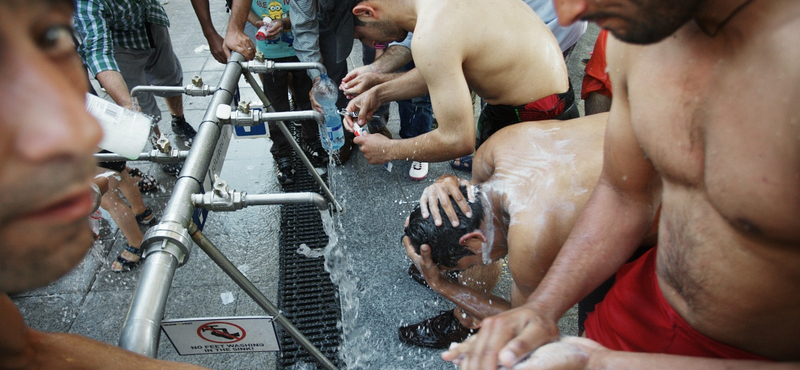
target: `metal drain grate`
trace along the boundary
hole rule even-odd
[[[287,204],[281,206],[280,266],[279,305],[284,315],[331,361],[339,367],[343,366],[338,356],[341,333],[337,325],[341,317],[338,289],[331,281],[328,273],[324,271],[324,258],[309,258],[295,252],[301,244],[305,244],[310,248],[325,248],[328,238],[323,229],[319,211],[314,205],[299,205]],[[284,369],[301,361],[319,366],[315,359],[290,336],[281,330],[280,334],[282,347],[280,364]],[[295,154],[293,160],[296,171],[296,183],[284,187],[284,192],[320,192],[319,187],[298,158]],[[288,124],[289,128],[297,136],[294,125]]]

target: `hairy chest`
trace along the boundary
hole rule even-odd
[[[800,147],[800,111],[796,104],[800,89],[797,85],[800,67],[784,65],[768,55],[775,50],[761,46],[744,47],[734,52],[716,49],[704,44],[681,46],[668,42],[658,48],[645,49],[629,71],[627,85],[634,131],[645,153],[659,171],[665,181],[682,188],[689,188],[701,192],[718,214],[740,232],[790,242],[800,242]]]

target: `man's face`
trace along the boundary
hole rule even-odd
[[[553,0],[561,25],[567,25],[581,19],[595,22],[601,27],[609,30],[614,36],[623,41],[636,44],[647,44],[659,42],[690,21],[702,0]]]
[[[376,43],[386,44],[397,41],[403,41],[406,37],[408,33],[389,21],[381,20],[376,20],[371,17],[367,17],[353,16],[357,19],[354,31],[354,37],[366,45],[374,48]]]
[[[86,216],[92,210],[93,192],[90,187],[96,165],[92,156],[102,134],[96,121],[86,113],[84,106],[87,80],[71,39],[70,23],[72,18],[72,4],[65,0],[1,0],[0,5],[0,124],[0,257],[0,291],[13,292],[41,286],[67,272],[80,262],[93,243]]]

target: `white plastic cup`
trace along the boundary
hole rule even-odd
[[[86,110],[100,122],[104,135],[98,147],[118,154],[130,159],[137,159],[147,143],[151,128],[151,119],[141,113],[129,110],[91,94],[86,94]]]

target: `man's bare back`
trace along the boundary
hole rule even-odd
[[[535,289],[549,268],[567,237],[598,179],[602,165],[603,134],[605,130],[608,114],[598,114],[566,121],[524,122],[499,131],[478,150],[474,160],[473,183],[480,183],[483,192],[491,196],[494,209],[500,209],[507,226],[508,264],[513,281],[511,299],[512,308],[521,305]]]
[[[523,105],[553,94],[566,92],[567,88],[567,75],[562,53],[554,36],[531,8],[523,2],[512,0],[500,0],[489,3],[478,0],[448,0],[444,1],[416,1],[417,19],[412,46],[415,63],[429,85],[433,81],[444,81],[454,77],[458,69],[462,69],[470,89],[474,91],[489,104],[504,105]],[[447,60],[446,69],[438,69],[436,60]]]
[[[557,41],[549,29],[529,6],[519,0],[500,0],[489,2],[474,0],[443,0],[439,1],[413,0],[397,2],[385,0],[367,0],[356,5],[353,11],[356,17],[369,26],[355,26],[355,36],[366,44],[395,41],[403,32],[413,32],[412,46],[415,69],[395,79],[375,86],[353,99],[348,106],[348,111],[372,114],[382,102],[409,99],[429,92],[439,128],[426,134],[409,139],[392,141],[374,136],[361,137],[355,140],[371,164],[397,159],[413,159],[427,161],[442,161],[473,153],[475,146],[474,114],[470,92],[474,91],[490,104],[517,106],[524,105],[552,95],[566,92],[569,86],[565,63]],[[351,131],[352,120],[345,117],[345,127]]]
[[[644,47],[611,42],[608,55],[616,100],[622,94],[629,100],[631,124],[644,153],[662,177],[662,206],[657,267],[660,287],[670,305],[694,328],[711,338],[760,355],[781,360],[800,360],[800,322],[800,220],[800,110],[795,102],[800,95],[799,49],[792,45],[800,31],[800,3],[788,1],[756,1],[726,26],[728,32],[709,38],[692,22],[661,43]],[[781,15],[767,20],[762,14]],[[668,55],[671,63],[659,62]]]

